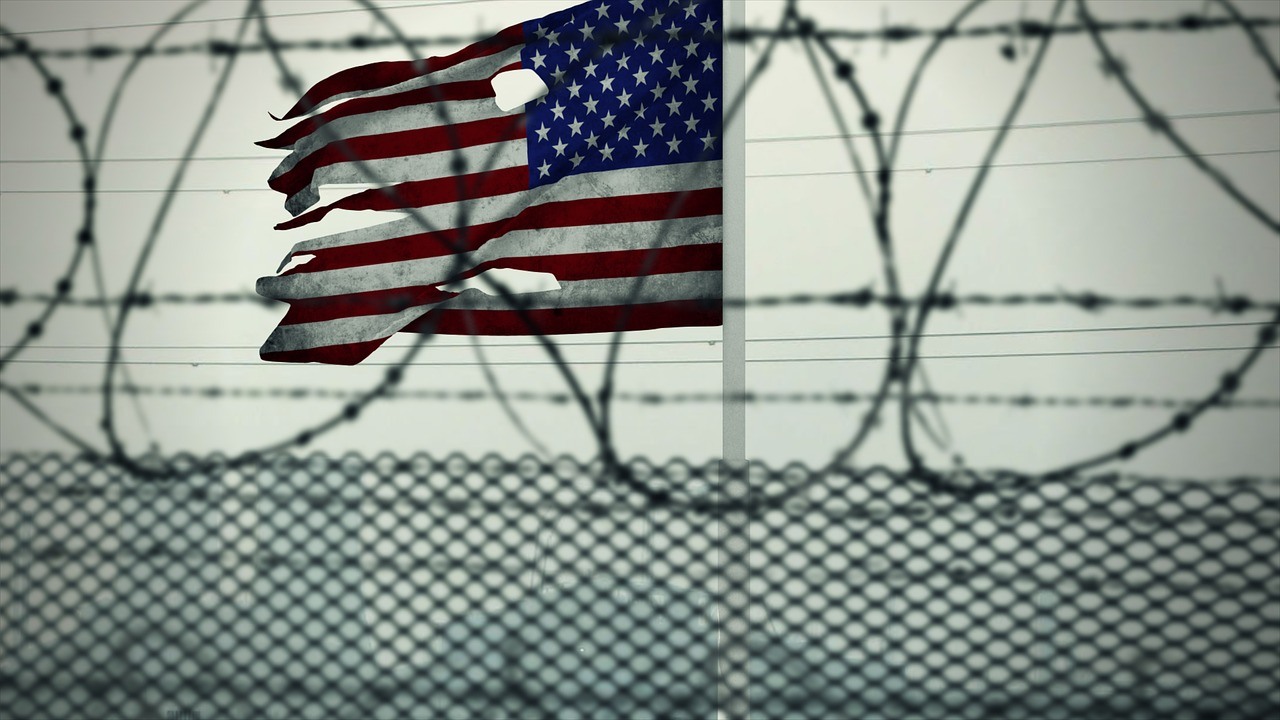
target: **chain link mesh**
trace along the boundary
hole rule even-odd
[[[600,480],[600,466],[568,460],[288,456],[225,472],[146,482],[88,458],[11,454],[0,460],[0,607],[0,715],[13,718],[428,718],[714,718],[725,671],[725,607],[733,611],[735,585],[725,582],[727,562],[746,563],[743,644],[750,715],[762,718],[1264,718],[1280,713],[1280,484],[1266,480],[1194,483],[1115,476],[994,490],[967,497],[939,493],[892,473],[830,473],[751,466],[752,492],[809,484],[780,507],[740,515],[749,532],[748,553],[727,560],[725,517],[678,505],[653,507]],[[712,500],[733,481],[716,464],[636,462],[633,475],[678,497]]]

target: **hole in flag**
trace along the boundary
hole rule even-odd
[[[445,291],[458,293],[475,288],[488,295],[499,295],[491,285],[490,281],[501,283],[514,294],[530,293],[562,289],[554,274],[502,268],[487,270],[475,276],[442,286]]]
[[[501,73],[492,78],[491,84],[495,92],[495,101],[499,108],[505,112],[517,108],[526,103],[546,95],[549,90],[544,82],[534,71],[527,69],[519,69]]]
[[[305,264],[317,256],[313,254],[299,254],[286,257],[277,271],[277,275],[283,274],[287,271]]]

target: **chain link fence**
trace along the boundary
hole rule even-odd
[[[0,631],[0,716],[11,718],[666,718],[716,718],[727,638],[725,518],[714,510],[725,480],[718,464],[632,462],[630,472],[671,500],[659,506],[600,478],[600,466],[571,460],[284,456],[229,471],[143,482],[100,460],[10,453],[0,460]],[[962,494],[944,493],[892,472],[831,472],[751,466],[751,492],[790,492],[784,503],[750,512],[745,634],[746,696],[752,718],[1267,718],[1280,714],[1280,482],[1258,478],[1208,483],[1116,475]],[[178,457],[173,467],[206,465]]]

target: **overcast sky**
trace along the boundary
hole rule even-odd
[[[1092,291],[1109,295],[1242,294],[1266,301],[1280,297],[1280,238],[1223,193],[1161,136],[1134,119],[1141,111],[1101,69],[1097,48],[1081,34],[1055,38],[1033,89],[990,175],[942,285],[958,293]],[[965,358],[941,356],[1243,347],[1253,344],[1263,313],[1234,315],[1175,309],[1089,313],[1066,307],[973,307],[933,315],[926,333],[970,335],[929,337],[921,345],[927,377],[937,393],[1201,397],[1244,356],[1242,350]],[[840,142],[823,138],[839,131],[800,45],[783,45],[747,104],[748,296],[885,288],[868,213]],[[141,286],[155,293],[249,292],[294,243],[319,231],[271,229],[289,216],[265,180],[283,154],[253,146],[285,126],[270,119],[294,103],[267,53],[240,56],[158,239]],[[957,209],[1038,41],[1015,41],[1015,59],[1002,57],[999,38],[948,42],[930,67],[905,125],[892,219],[903,285],[910,295],[924,288]],[[1277,81],[1239,30],[1198,33],[1119,33],[1107,37],[1153,105],[1171,116],[1182,134],[1272,218],[1280,217],[1280,107]],[[65,273],[81,218],[80,172],[67,121],[27,59],[0,61],[0,288],[43,294]],[[195,53],[144,62],[123,93],[99,174],[98,247],[109,295],[123,289],[167,186],[226,60]],[[263,363],[256,352],[285,310],[242,304],[162,306],[133,313],[123,341],[129,377],[142,386],[364,389],[376,382],[412,338],[402,335],[357,368]],[[871,391],[882,374],[889,319],[882,311],[821,306],[751,309],[748,352],[749,364],[748,388],[757,393]],[[918,441],[934,462],[1039,469],[1106,450],[1167,423],[1171,409],[1059,409],[944,405],[946,444]],[[121,398],[115,416],[130,449],[234,453],[291,435],[342,408],[342,400],[142,398],[137,406]],[[314,443],[324,452],[522,453],[530,449],[493,402],[388,400]],[[1280,468],[1280,413],[1274,408],[1211,412],[1189,432],[1143,453],[1124,469],[1182,476],[1275,475]],[[38,47],[138,46],[183,5],[171,2],[3,2],[0,23]],[[621,391],[718,392],[721,381],[718,327],[636,332],[622,354]],[[761,403],[748,407],[748,455],[772,463],[824,463],[855,431],[864,405]],[[101,384],[108,335],[97,309],[63,307],[36,343],[3,369],[6,384]],[[621,405],[616,410],[621,454],[702,460],[719,455],[719,404]],[[495,0],[471,3],[381,2],[389,17],[411,36],[475,36],[567,6],[569,1]],[[836,42],[889,126],[925,43]],[[956,2],[808,2],[800,7],[824,28],[873,29],[890,22],[940,27],[961,7]],[[278,39],[333,38],[386,31],[350,2],[266,2]],[[95,145],[106,105],[126,62],[47,59]],[[432,341],[407,373],[404,389],[481,390],[485,380],[464,337]],[[550,450],[588,457],[595,451],[584,420],[573,406],[518,403],[524,421]],[[210,2],[164,36],[161,46],[232,38],[246,3]],[[0,397],[0,445],[5,451],[66,449],[68,445],[7,397]],[[403,48],[288,53],[305,86],[352,64],[405,57]],[[100,446],[101,397],[89,394],[34,398],[49,415]],[[1095,3],[1102,19],[1224,13],[1215,2]],[[549,365],[495,366],[506,390],[563,391],[565,386]],[[1051,2],[991,2],[967,22],[978,25],[1048,17]],[[1280,398],[1280,362],[1271,350],[1243,382],[1239,397]],[[896,419],[891,415],[856,461],[902,463]],[[0,307],[0,343],[7,352],[42,306],[27,303]],[[522,339],[498,338],[486,355],[498,362],[543,362],[547,355]],[[751,25],[776,26],[784,4],[748,2]],[[351,213],[328,222],[324,234],[382,220]],[[88,258],[74,278],[76,297],[95,293]],[[1277,16],[1275,2],[1237,2],[1245,14]],[[599,361],[604,347],[567,347],[574,361]],[[860,114],[846,89],[836,91],[850,127]],[[602,367],[583,363],[573,368],[592,387]],[[1273,56],[1280,55],[1280,31],[1260,33]],[[604,338],[560,337],[566,346]],[[645,360],[708,361],[646,366]]]

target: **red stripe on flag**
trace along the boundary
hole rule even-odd
[[[684,300],[626,306],[528,310],[527,315],[537,329],[532,331],[515,311],[483,311],[443,310],[429,313],[409,324],[402,332],[466,335],[474,334],[497,335],[567,334],[616,331],[625,310],[627,314],[625,330],[643,330],[679,326],[717,326],[723,324],[720,301],[690,301]],[[259,353],[262,360],[276,362],[311,362],[345,365],[358,365],[389,338],[379,338],[374,340],[304,349]],[[470,325],[464,313],[471,314]]]
[[[356,98],[309,118],[303,119],[274,138],[254,143],[262,147],[276,149],[288,148],[301,139],[313,133],[321,127],[338,119],[358,115],[438,102],[472,100],[495,97],[490,78],[446,83],[391,95],[366,98]],[[499,69],[499,73],[521,68],[520,62]]]
[[[701,271],[717,271],[722,269],[722,245],[717,243],[662,248],[607,252],[592,252],[558,255],[504,258],[480,264],[476,271],[498,268],[550,273],[561,281],[567,281],[627,277]]]
[[[319,82],[307,91],[297,103],[279,119],[291,119],[310,112],[316,107],[337,96],[351,93],[374,90],[390,86],[476,58],[490,55],[515,46],[524,41],[522,25],[513,25],[490,38],[470,45],[450,55],[415,61],[378,62],[343,70]]]
[[[406,326],[401,332],[432,332],[453,335],[497,335],[572,334],[616,331],[624,311],[628,311],[624,329],[633,331],[682,326],[715,326],[723,324],[720,300],[700,301],[681,300],[637,305],[526,310],[527,315],[537,327],[531,330],[515,311],[488,311],[440,310],[429,313]],[[470,313],[473,323],[469,326],[463,313]]]
[[[672,247],[654,250],[584,253],[524,258],[506,258],[480,264],[457,276],[458,280],[473,277],[488,269],[501,268],[553,273],[559,281],[572,281],[637,276],[647,264],[649,275],[722,270],[721,244],[714,244]],[[361,316],[392,314],[414,306],[439,303],[457,295],[430,285],[290,300],[290,308],[279,324],[283,326]]]
[[[375,188],[345,197],[326,206],[314,209],[275,226],[279,230],[293,229],[318,221],[334,209],[353,210],[401,210],[519,192],[529,189],[527,165],[484,172],[401,183],[384,188]]]
[[[418,234],[382,241],[306,251],[313,259],[285,273],[289,275],[440,256],[475,250],[487,241],[513,231],[602,225],[718,215],[722,212],[722,188],[709,188],[698,190],[552,202],[526,208],[511,218],[498,222],[479,224],[463,230],[454,229]],[[289,222],[299,222],[305,215]]]
[[[359,160],[363,161],[426,154],[520,139],[525,136],[524,115],[506,116],[453,125],[439,126],[365,136],[338,139],[307,155],[288,171],[268,181],[270,187],[288,196],[293,195],[309,185],[316,170],[328,165]]]

